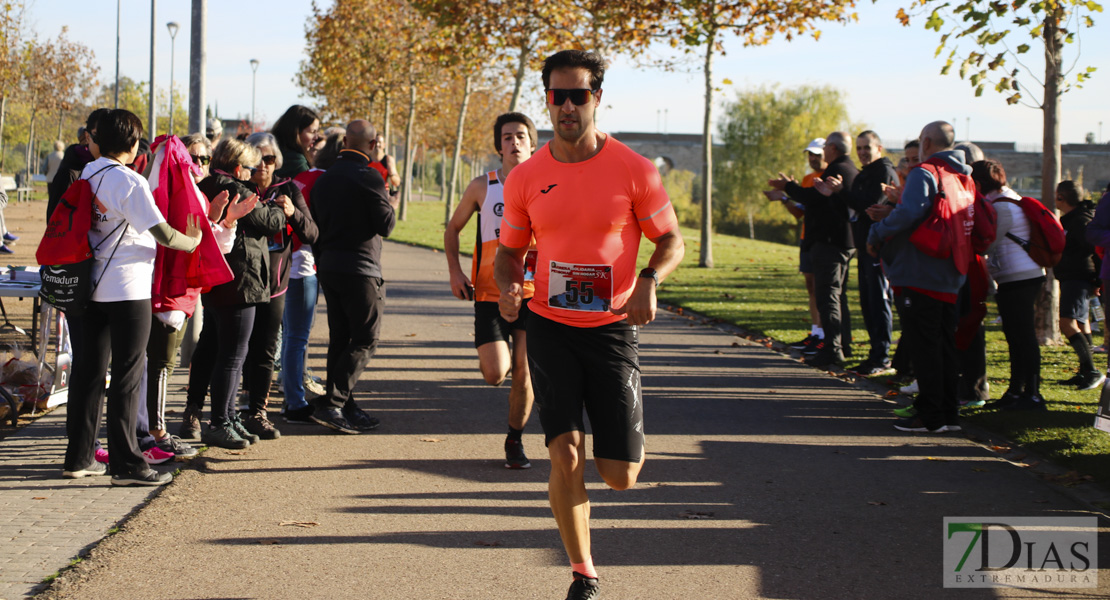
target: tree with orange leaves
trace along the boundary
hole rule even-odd
[[[821,21],[850,22],[857,16],[851,12],[856,0],[734,0],[728,1],[694,0],[610,0],[597,3],[603,7],[599,12],[615,35],[617,47],[641,47],[663,39],[673,47],[689,54],[704,53],[703,68],[705,91],[703,130],[703,156],[701,173],[702,203],[701,244],[699,266],[712,268],[712,137],[713,99],[716,86],[713,76],[713,61],[716,54],[724,54],[723,40],[730,35],[740,38],[744,46],[763,46],[779,35],[789,40],[798,35],[821,36],[816,24]]]

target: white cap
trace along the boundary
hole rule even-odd
[[[823,149],[826,142],[825,138],[817,138],[812,140],[805,149],[805,151],[814,154],[823,154]]]

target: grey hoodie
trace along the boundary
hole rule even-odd
[[[933,201],[938,189],[937,181],[926,169],[916,168],[909,173],[900,202],[886,218],[872,225],[867,243],[880,248],[884,270],[892,286],[910,287],[948,294],[957,294],[967,277],[959,273],[951,259],[938,259],[923,254],[909,241],[909,237],[917,227],[931,213]],[[963,151],[941,151],[933,155],[946,161],[954,170],[970,175],[971,169],[964,161]]]

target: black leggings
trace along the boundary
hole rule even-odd
[[[1010,356],[1010,379],[1008,391],[1015,394],[1032,393],[1039,393],[1041,359],[1035,326],[1035,303],[1045,280],[1044,276],[1037,278],[999,284],[996,296],[997,309],[1002,320],[1002,328],[1008,345]]]
[[[269,303],[256,305],[254,323],[243,371],[243,389],[248,392],[251,412],[263,411],[267,405],[274,369],[275,360],[285,305],[285,294],[270,299]]]

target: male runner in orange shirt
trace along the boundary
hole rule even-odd
[[[444,244],[453,295],[462,300],[473,300],[475,309],[475,344],[479,357],[479,366],[486,382],[495,386],[501,385],[512,368],[512,380],[509,395],[509,431],[505,440],[506,468],[525,469],[531,466],[524,452],[521,435],[532,409],[533,395],[528,368],[525,339],[527,301],[532,295],[531,273],[526,274],[524,286],[525,305],[521,312],[522,317],[513,323],[506,322],[499,314],[498,305],[499,291],[493,276],[494,260],[498,247],[502,220],[504,182],[514,168],[529,158],[536,149],[537,139],[536,128],[528,117],[520,113],[504,113],[497,118],[493,127],[494,146],[503,161],[501,169],[476,177],[470,182],[445,230]],[[471,279],[464,274],[459,261],[460,235],[474,213],[478,213],[478,228]],[[511,356],[509,344],[510,337],[512,341]]]
[[[583,407],[590,417],[596,469],[609,486],[620,491],[634,486],[644,460],[643,410],[638,359],[638,327],[655,320],[657,284],[678,266],[685,249],[674,212],[654,164],[595,128],[594,117],[600,101],[605,64],[596,53],[568,49],[548,57],[542,72],[555,138],[515,171],[506,183],[504,217],[495,268],[501,314],[510,323],[518,317],[523,298],[523,259],[534,234],[538,254],[535,289],[528,319],[528,355],[534,390],[552,466],[549,482],[549,501],[574,574],[567,599],[598,598],[598,582],[591,555],[589,527],[589,500],[584,483],[585,449]],[[646,269],[637,272],[637,253],[642,233],[657,245]]]

